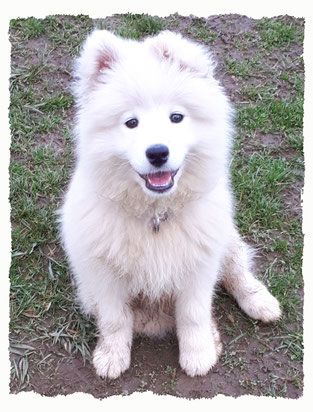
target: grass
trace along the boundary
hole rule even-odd
[[[298,41],[303,41],[303,32],[298,30],[296,26],[292,23],[287,23],[280,21],[271,21],[268,17],[260,20],[257,25],[257,29],[260,31],[262,44],[266,50],[272,50],[276,48],[287,48],[289,45]]]
[[[97,24],[97,27],[101,29],[110,29],[120,36],[124,38],[129,38],[139,40],[142,36],[155,35],[162,30],[166,28],[166,24],[160,18],[156,16],[152,16],[145,14],[134,14],[129,13],[122,15],[117,24],[112,25],[105,23],[101,22]]]
[[[302,130],[303,112],[303,97],[299,97],[296,99],[289,99],[273,100],[259,104],[252,104],[238,108],[237,123],[240,128],[244,128],[249,133],[259,130],[265,133],[276,133],[289,132],[297,130]]]
[[[204,44],[210,44],[214,43],[218,36],[218,34],[213,32],[211,29],[209,24],[203,19],[195,17],[192,25],[188,26],[187,30],[188,34],[197,40],[203,43]]]
[[[31,18],[23,19],[12,19],[10,24],[11,28],[18,30],[20,29],[23,33],[23,37],[27,40],[31,38],[36,38],[46,33],[45,23],[44,20],[35,18],[33,17],[29,17]]]
[[[293,385],[301,391],[302,331],[302,247],[301,214],[296,200],[303,185],[303,140],[302,129],[304,80],[301,56],[295,47],[303,41],[303,30],[298,20],[289,17],[258,20],[247,32],[240,32],[236,38],[226,46],[220,38],[224,26],[215,27],[206,19],[180,17],[176,15],[163,19],[151,15],[128,14],[93,21],[87,16],[48,16],[44,19],[16,19],[11,21],[10,33],[12,45],[12,56],[10,117],[11,133],[10,196],[12,228],[12,249],[10,305],[11,319],[12,388],[17,391],[31,387],[33,373],[38,373],[43,377],[52,376],[58,361],[53,351],[46,355],[42,350],[43,343],[53,346],[55,353],[62,350],[62,356],[72,359],[80,354],[86,365],[90,360],[90,351],[97,334],[93,320],[79,314],[70,280],[68,265],[60,246],[55,215],[70,175],[73,159],[71,136],[73,101],[69,88],[72,59],[79,52],[83,39],[95,26],[112,30],[124,37],[139,39],[147,35],[153,35],[166,28],[173,28],[204,44],[212,44],[222,52],[220,59],[226,83],[236,85],[228,90],[237,109],[237,135],[231,164],[234,189],[238,207],[236,216],[241,233],[256,247],[258,257],[258,274],[280,301],[285,315],[281,321],[266,328],[245,316],[222,290],[216,300],[220,328],[229,341],[225,346],[220,368],[230,377],[234,375],[246,392],[272,396],[288,396],[289,381],[275,372],[267,381],[249,375],[249,365],[255,361],[241,351],[252,339],[258,351],[256,359],[261,365],[263,354],[269,352],[283,360],[277,370],[291,374]],[[161,371],[154,371],[138,384],[138,390],[163,387],[160,392],[185,395],[177,390],[179,370],[166,364]],[[220,18],[229,29],[236,27],[230,15]],[[141,362],[136,371],[142,378],[145,362]]]
[[[251,76],[254,70],[255,71],[259,70],[260,66],[260,61],[257,59],[253,58],[237,61],[239,60],[226,58],[224,64],[225,71],[229,73],[231,75],[235,75],[240,77],[247,78],[251,77]]]
[[[239,224],[242,230],[246,232],[259,232],[260,228],[267,230],[275,228],[281,231],[284,221],[281,216],[285,214],[283,198],[281,193],[286,185],[292,181],[292,170],[286,159],[280,158],[276,159],[269,156],[266,150],[259,153],[253,154],[249,157],[249,163],[243,158],[238,156],[234,159],[233,166],[233,179],[240,201],[243,206],[238,214]]]

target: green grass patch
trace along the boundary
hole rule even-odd
[[[210,24],[204,20],[206,19],[200,19],[202,18],[195,17],[193,20],[193,24],[187,27],[187,31],[189,35],[190,35],[195,39],[205,44],[209,44],[214,43],[218,36],[218,34],[211,30]]]
[[[61,95],[53,96],[49,96],[45,98],[44,98],[38,103],[33,105],[27,106],[31,109],[36,109],[43,112],[48,112],[53,113],[62,111],[62,109],[65,110],[71,107],[74,103],[73,96],[69,94],[59,94]]]
[[[264,231],[275,228],[282,230],[284,220],[282,196],[280,194],[286,184],[291,182],[292,171],[290,166],[286,160],[282,158],[276,159],[272,157],[265,151],[253,154],[248,157],[235,156],[232,164],[233,176],[233,181],[239,202],[240,206],[240,210],[238,214],[238,222],[243,232],[247,233]]]
[[[234,36],[231,42],[234,48],[244,51],[254,47],[258,47],[258,36],[255,35],[255,33],[245,32],[240,32],[238,35]]]
[[[51,42],[52,47],[55,48],[61,47],[65,49],[71,56],[75,56],[79,53],[81,45],[85,39],[88,34],[94,29],[94,24],[92,20],[88,16],[84,15],[80,15],[74,18],[69,16],[64,18],[64,16],[59,16],[49,16],[45,19],[45,23],[47,27],[47,37]]]
[[[151,35],[155,35],[165,28],[165,24],[160,18],[156,16],[152,16],[145,14],[133,14],[129,13],[121,16],[121,20],[118,26],[115,27],[114,30],[117,34],[124,38],[140,39],[144,36]]]
[[[29,40],[41,37],[45,37],[47,46],[50,41],[53,49],[61,46],[67,50],[70,55],[74,55],[78,54],[81,44],[86,37],[86,35],[95,27],[92,21],[88,16],[80,15],[75,17],[54,15],[41,19],[30,18],[26,19],[12,19],[10,22],[11,29],[14,29],[14,35],[17,41],[27,43]]]
[[[10,27],[16,29],[20,32],[20,36],[27,40],[31,38],[36,38],[46,33],[46,28],[45,23],[43,19],[38,19],[33,17],[29,17],[29,18],[16,19],[12,19],[10,23]]]
[[[302,158],[303,154],[303,145],[304,141],[303,134],[302,132],[297,132],[299,133],[293,132],[295,133],[291,133],[286,136],[286,143],[289,147],[294,149],[298,151],[299,154]]]
[[[262,102],[268,102],[271,100],[275,99],[275,98],[277,94],[277,87],[273,86],[274,85],[268,86],[265,85],[260,83],[255,85],[253,84],[245,84],[241,89],[241,93],[243,97],[248,99],[251,103]]]
[[[272,50],[276,48],[287,48],[289,45],[298,41],[303,41],[303,32],[298,30],[294,24],[288,24],[282,21],[274,22],[267,18],[264,18],[256,25],[261,37],[262,46],[267,50]]]
[[[239,106],[237,112],[237,126],[243,129],[250,134],[256,131],[260,131],[264,133],[277,133],[290,132],[296,130],[302,130],[303,124],[303,97],[300,96],[294,99],[272,99],[271,101]]]
[[[237,77],[247,78],[252,76],[254,72],[259,70],[260,66],[260,62],[257,60],[253,58],[241,60],[240,61],[238,60],[226,58],[224,62],[224,67],[226,72],[232,75],[239,76]]]
[[[10,88],[12,92],[15,87],[19,89],[23,86],[27,85],[30,86],[41,81],[42,80],[41,73],[44,69],[42,62],[38,63],[31,63],[26,66],[19,66],[13,69],[11,73],[11,81]]]

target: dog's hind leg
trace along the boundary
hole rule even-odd
[[[232,294],[243,311],[252,318],[266,322],[270,322],[278,320],[281,316],[281,312],[279,304],[277,300],[260,281],[255,278],[251,271],[251,251],[247,245],[242,240],[236,229],[231,240],[224,260],[222,278],[222,284],[230,294]]]

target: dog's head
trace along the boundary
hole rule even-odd
[[[228,102],[217,82],[213,77],[214,65],[208,52],[201,46],[183,38],[179,35],[166,31],[140,42],[122,39],[106,31],[96,30],[88,37],[76,67],[77,80],[75,90],[79,108],[79,120],[80,154],[101,163],[115,159],[116,171],[121,179],[131,179],[140,184],[145,192],[152,196],[168,195],[174,192],[179,182],[185,175],[190,185],[197,185],[197,189],[208,181],[213,182],[216,174],[216,167],[225,163],[230,120],[230,110]],[[210,170],[205,166],[210,164]]]

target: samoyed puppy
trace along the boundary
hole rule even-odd
[[[76,62],[74,91],[77,103],[76,136],[76,166],[60,214],[62,240],[71,265],[82,309],[96,318],[100,336],[92,358],[95,369],[100,377],[116,378],[130,366],[133,333],[161,336],[174,328],[178,337],[180,365],[189,376],[205,375],[217,362],[222,346],[212,315],[212,303],[216,284],[220,281],[234,297],[244,312],[253,318],[265,322],[276,321],[281,315],[279,303],[251,272],[249,248],[241,239],[235,226],[229,169],[232,134],[232,111],[229,101],[214,75],[214,64],[209,52],[203,47],[168,31],[142,41],[126,40],[103,30],[96,30],[89,35]]]

